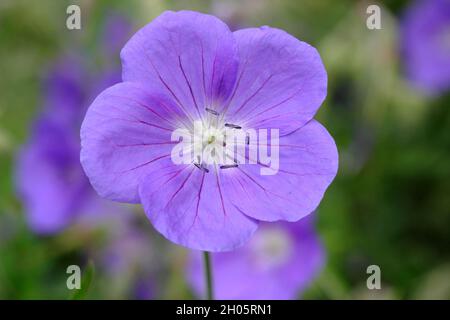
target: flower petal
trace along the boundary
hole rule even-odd
[[[226,199],[227,188],[221,184],[220,178],[213,168],[207,173],[192,165],[174,165],[169,159],[152,166],[151,170],[140,186],[140,197],[146,213],[155,228],[167,238],[173,242],[194,249],[206,251],[227,251],[232,250],[246,242],[257,228],[257,222],[243,214]]]
[[[224,176],[224,183],[228,186],[231,202],[240,210],[249,216],[259,220],[268,221],[284,220],[291,221],[296,221],[312,212],[319,204],[326,190],[336,175],[338,166],[338,155],[335,143],[325,128],[313,119],[300,129],[290,134],[280,138],[279,147],[279,169],[269,169],[268,165],[248,164],[240,165],[234,173]],[[261,175],[261,168],[274,173],[274,175]]]
[[[281,222],[277,223],[262,223],[252,239],[244,246],[232,252],[212,254],[212,267],[214,271],[214,291],[216,299],[297,299],[299,294],[304,291],[320,271],[324,263],[325,253],[312,224],[310,219],[306,218],[294,223]],[[255,244],[259,237],[264,237],[264,233],[273,230],[283,232],[290,241],[287,256],[283,262],[268,268],[261,268],[257,260],[258,249]],[[199,252],[191,252],[188,268],[188,282],[199,297],[205,297],[205,283],[202,257]]]
[[[111,200],[135,203],[139,202],[138,191],[138,184],[139,180],[153,163],[170,156],[171,150],[175,142],[171,142],[171,135],[173,128],[179,126],[180,116],[177,112],[177,108],[171,100],[163,95],[150,92],[137,84],[124,82],[116,85],[102,92],[91,105],[87,113],[81,129],[81,163],[94,189],[103,197]]]
[[[229,96],[235,81],[237,68],[237,47],[232,33],[224,23],[215,17],[209,15],[188,11],[173,12],[167,11],[136,33],[122,50],[121,55],[123,67],[123,81],[137,81],[145,84],[152,83],[157,83],[166,94],[174,99],[192,121],[202,117],[205,111],[205,107],[213,108]]]
[[[81,209],[85,204],[88,183],[78,162],[79,148],[78,141],[69,127],[54,120],[43,117],[35,123],[30,141],[22,148],[18,156],[15,176],[18,192],[23,200],[29,225],[34,232],[45,234],[57,232],[65,227],[79,214]]]
[[[229,100],[225,105],[222,112],[226,112],[227,121],[250,128],[279,128],[282,135],[297,129],[313,118],[314,115],[326,97],[327,83],[327,75],[320,57],[316,49],[281,30],[267,27],[256,28],[244,29],[234,32],[238,44],[240,62],[235,89]]]
[[[408,77],[413,85],[430,95],[436,95],[450,88],[450,52],[448,42],[449,36],[450,16],[450,2],[445,0],[438,0],[436,1],[414,1],[406,10],[401,23],[401,40],[403,59]]]

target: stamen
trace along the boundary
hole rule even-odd
[[[217,111],[209,108],[205,108],[206,111],[216,116],[220,115],[219,114]]]
[[[208,169],[202,165],[201,165],[197,163],[193,163],[197,168],[207,173],[209,172],[209,169]]]
[[[229,127],[235,129],[240,129],[243,127],[234,124],[226,123],[225,122],[225,127]]]
[[[222,169],[225,169],[238,167],[238,164],[233,164],[231,165],[222,165],[218,168]]]
[[[250,137],[247,133],[246,138],[246,145],[249,145],[250,141]]]

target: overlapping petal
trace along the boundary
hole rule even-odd
[[[123,81],[140,82],[144,84],[156,84],[182,108],[189,119],[196,120],[202,117],[205,111],[205,107],[216,108],[225,99],[229,96],[235,81],[238,62],[237,57],[237,46],[233,34],[223,22],[213,16],[190,11],[182,11],[178,12],[166,11],[157,18],[134,35],[122,50],[121,55],[123,67]]]
[[[239,166],[233,174],[225,175],[223,181],[228,187],[231,202],[239,209],[255,219],[266,221],[274,221],[279,220],[296,221],[312,212],[319,204],[325,191],[336,175],[338,166],[338,153],[334,141],[325,128],[314,119],[298,130],[279,139],[279,168],[259,162],[259,165],[249,164]],[[260,170],[264,168],[275,174],[272,175],[262,175]]]
[[[155,228],[172,242],[194,249],[210,251],[227,251],[232,250],[246,242],[257,228],[257,221],[247,216],[232,204],[227,195],[230,190],[220,182],[221,178],[218,172],[212,170],[208,172],[203,171],[192,165],[174,165],[170,159],[153,164],[140,188],[140,197],[146,213]]]
[[[234,34],[238,44],[240,63],[235,88],[229,100],[224,106],[222,110],[228,121],[250,128],[279,128],[281,134],[286,134],[302,126],[313,117],[325,98],[327,87],[327,75],[320,57],[316,49],[281,30],[267,27],[237,30]]]
[[[137,84],[124,82],[116,85],[106,90],[97,97],[90,107],[81,128],[81,163],[95,190],[102,196],[111,200],[135,203],[139,202],[138,189],[138,184],[141,177],[145,176],[152,164],[165,158],[169,158],[174,142],[171,142],[171,134],[174,128],[179,126],[180,117],[172,101],[160,93],[153,93]]]

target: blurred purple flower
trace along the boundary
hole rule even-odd
[[[37,119],[32,126],[29,139],[19,152],[16,170],[16,186],[26,211],[28,223],[33,231],[44,234],[52,233],[60,231],[78,218],[83,214],[98,214],[98,210],[111,210],[111,206],[97,196],[93,191],[81,167],[79,160],[80,147],[79,130],[83,118],[92,97],[99,92],[121,80],[120,73],[116,70],[101,72],[99,76],[88,72],[87,64],[79,57],[71,56],[62,58],[56,63],[44,82],[43,108]],[[119,28],[123,28],[122,20]],[[114,55],[113,51],[108,54]]]
[[[298,298],[300,293],[309,285],[322,269],[325,258],[325,253],[315,232],[312,220],[310,216],[295,223],[278,222],[270,224],[266,223],[262,224],[251,240],[243,247],[233,252],[227,253],[215,253],[211,255],[211,260],[213,272],[213,282],[214,292],[217,299],[293,299]],[[188,281],[196,294],[201,297],[205,296],[206,289],[202,259],[200,252],[192,252],[187,275]]]
[[[43,84],[43,108],[41,116],[59,123],[63,122],[65,125],[69,125],[68,132],[72,132],[79,123],[84,111],[81,106],[85,106],[86,101],[86,87],[84,83],[87,77],[86,71],[80,58],[73,56],[69,56],[61,59],[55,64],[48,74]]]
[[[97,256],[100,258],[98,264],[102,269],[102,274],[107,276],[109,282],[112,288],[123,283],[129,291],[131,288],[130,296],[136,299],[150,299],[154,297],[154,293],[153,268],[154,250],[152,249],[150,237],[136,226],[131,223],[126,223],[122,229],[110,234],[111,241],[108,241],[108,245]]]
[[[119,276],[127,273],[127,270],[132,270],[136,271],[145,267],[145,264],[140,262],[144,261],[143,253],[149,253],[149,239],[146,235],[134,228],[126,228],[109,243],[107,249],[103,250],[102,255],[102,264],[107,268],[108,272],[114,276]]]
[[[404,54],[407,74],[412,83],[426,92],[430,94],[437,94],[450,88],[450,0],[417,0],[406,10],[401,27],[402,39],[402,49]]]
[[[102,49],[104,52],[104,57],[108,59],[116,59],[118,56],[115,54],[122,48],[132,31],[132,27],[128,19],[124,16],[115,12],[111,12],[107,17],[103,29],[103,33],[101,37],[102,41]]]
[[[105,198],[116,201],[142,204],[147,215],[157,230],[173,242],[191,248],[212,251],[224,251],[231,250],[245,243],[256,229],[259,221],[296,221],[312,212],[318,205],[324,193],[336,174],[338,159],[335,143],[327,130],[312,118],[326,97],[327,76],[318,52],[312,47],[281,30],[267,27],[243,29],[233,33],[223,22],[212,16],[190,11],[165,12],[134,35],[121,51],[123,82],[103,91],[90,106],[81,129],[81,160],[83,167],[96,191]],[[193,164],[181,165],[173,163],[170,156],[174,144],[171,140],[172,131],[178,129],[192,130],[193,121],[201,120],[205,127],[214,126],[208,107],[226,122],[253,129],[275,128],[280,130],[280,169],[276,175],[262,177],[259,165],[241,165],[237,168],[221,170],[217,163],[207,171],[200,169]]]
[[[155,295],[154,294],[154,283],[153,281],[145,280],[139,280],[135,285],[134,287],[133,298],[137,300],[149,300],[154,299]]]
[[[76,132],[76,124],[82,116],[81,106],[84,100],[82,85],[82,76],[72,59],[59,63],[49,77],[46,88],[45,108],[34,124],[31,132],[30,139],[20,152],[16,172],[16,183],[27,213],[27,218],[31,228],[38,233],[51,233],[61,229],[73,220],[80,210],[84,209],[86,196],[91,192],[79,164],[77,154],[80,148]]]

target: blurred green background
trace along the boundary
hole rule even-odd
[[[28,229],[20,199],[15,194],[14,177],[15,153],[27,139],[32,121],[39,112],[42,102],[41,80],[46,69],[61,55],[77,48],[101,65],[102,57],[98,52],[98,40],[102,24],[110,11],[118,12],[129,18],[135,31],[165,10],[191,9],[214,14],[234,28],[265,25],[281,28],[318,48],[329,75],[328,96],[317,117],[324,124],[335,139],[340,153],[340,166],[338,175],[326,194],[318,210],[318,231],[326,247],[327,262],[324,270],[303,296],[308,299],[364,299],[369,298],[404,299],[449,299],[450,293],[450,94],[433,97],[424,96],[412,88],[404,78],[398,38],[399,17],[409,1],[390,1],[382,5],[382,30],[368,30],[365,23],[367,2],[345,1],[284,0],[208,1],[143,0],[121,1],[65,1],[1,0],[0,5],[0,299],[65,299],[71,296],[65,285],[67,264],[78,264],[85,266],[109,240],[106,230],[83,231],[73,228],[54,236],[43,237],[35,235]],[[132,208],[137,224],[149,238],[148,251],[154,280],[152,298],[191,298],[192,294],[185,283],[183,266],[186,250],[175,246],[156,234],[139,208]],[[129,283],[145,259],[133,257],[138,260],[128,275],[115,276],[104,272],[96,265],[92,283],[85,298],[131,298]],[[69,4],[78,4],[82,9],[82,30],[66,30],[66,9]],[[373,263],[381,267],[382,290],[369,291],[366,287],[366,268]]]

